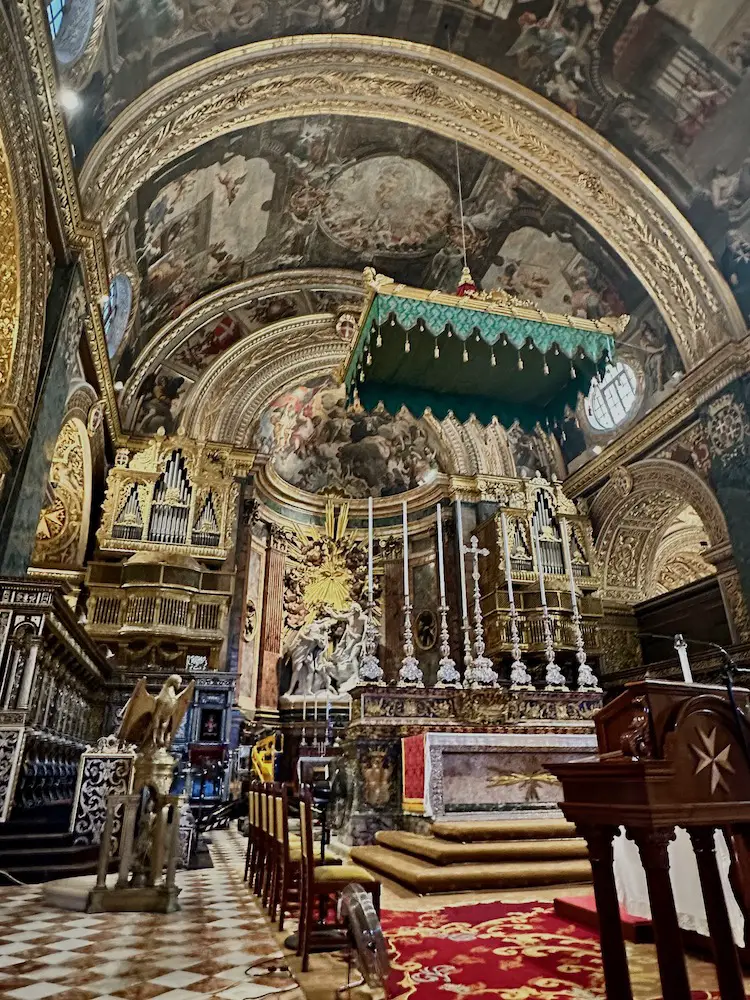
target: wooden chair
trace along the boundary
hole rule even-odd
[[[312,827],[313,802],[310,788],[306,785],[300,793],[301,883],[298,946],[297,954],[302,957],[302,972],[308,972],[311,935],[315,919],[314,904],[316,899],[338,895],[351,883],[358,883],[367,891],[371,893],[376,911],[380,913],[380,882],[368,870],[356,865],[316,865],[315,860]]]
[[[270,903],[275,867],[276,854],[275,827],[275,800],[276,786],[272,783],[266,783],[265,788],[265,803],[266,801],[264,832],[265,847],[262,877],[262,891],[261,896],[264,907],[268,907]]]
[[[289,832],[289,794],[287,784],[282,784],[276,801],[277,805],[276,834],[278,845],[277,876],[270,915],[275,921],[277,906],[279,910],[279,930],[283,931],[286,912],[293,894],[299,898],[301,867],[301,838]]]
[[[256,791],[254,783],[248,790],[248,840],[245,863],[244,876],[244,882],[250,880],[248,884],[252,884],[255,870],[254,866],[256,850],[257,834]]]
[[[264,878],[268,847],[267,838],[268,795],[266,786],[264,782],[258,787],[257,810],[258,825],[257,840],[257,858],[255,867],[254,888],[254,894],[262,898],[264,887]]]

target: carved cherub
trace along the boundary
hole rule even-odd
[[[182,679],[179,675],[173,674],[167,679],[156,698],[148,693],[145,676],[139,680],[125,708],[117,734],[122,741],[136,744],[139,750],[154,749],[168,750],[191,701],[195,684],[192,680],[183,691],[178,694]]]

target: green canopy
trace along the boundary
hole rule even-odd
[[[440,420],[452,411],[461,422],[473,414],[486,425],[494,417],[508,427],[516,420],[527,429],[561,420],[567,407],[575,408],[579,392],[587,393],[592,379],[614,358],[614,335],[623,329],[629,317],[592,320],[546,313],[505,293],[452,295],[416,289],[396,283],[369,270],[366,275],[370,291],[361,317],[358,334],[346,363],[344,380],[350,400],[356,398],[369,410],[381,401],[392,414],[404,405],[417,417],[429,408]]]

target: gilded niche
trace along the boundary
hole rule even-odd
[[[56,443],[49,474],[47,500],[41,511],[32,559],[33,565],[82,566],[87,542],[91,497],[91,459],[86,429],[80,420],[71,417],[62,427]]]

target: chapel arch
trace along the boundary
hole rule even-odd
[[[591,512],[602,579],[602,597],[607,600],[632,604],[667,592],[716,572],[715,568],[706,557],[728,543],[727,525],[718,502],[712,491],[696,473],[684,466],[668,460],[644,460],[626,468],[618,468],[593,503]]]

